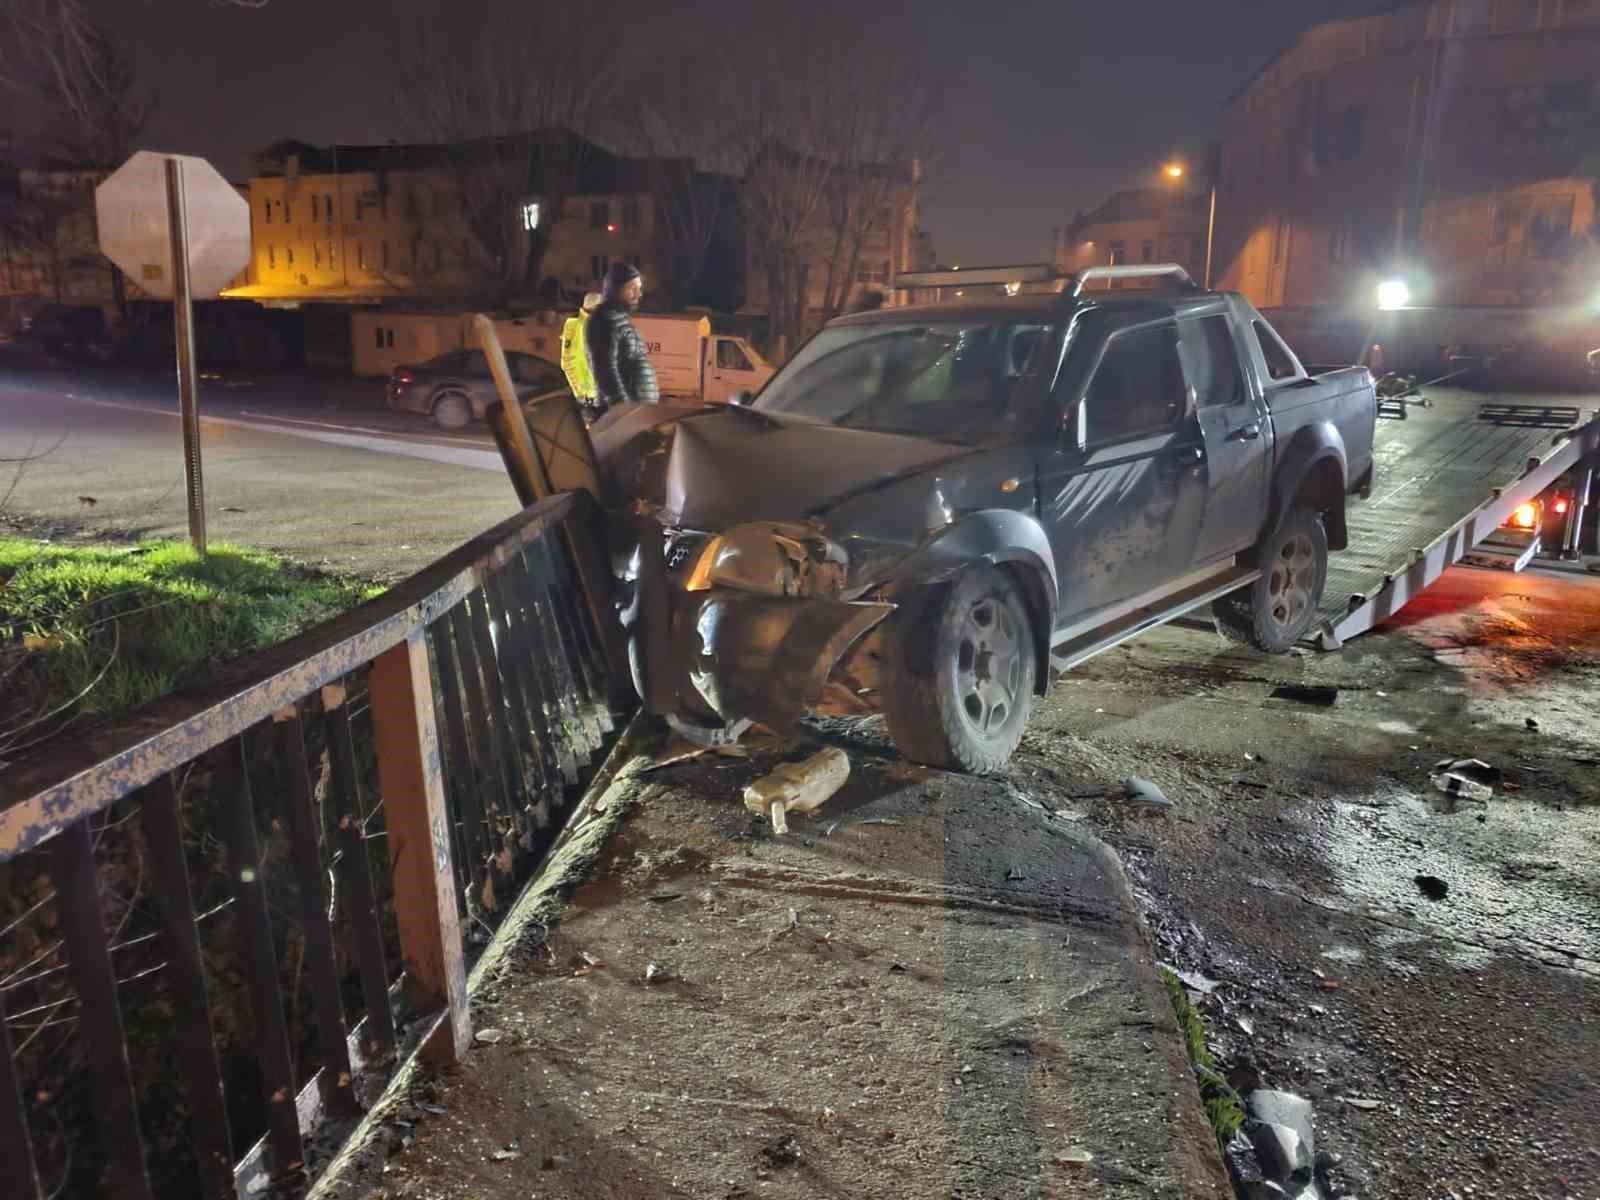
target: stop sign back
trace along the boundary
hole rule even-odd
[[[250,217],[248,203],[206,159],[141,150],[95,189],[100,250],[149,296],[166,300],[174,296],[173,264],[165,166],[169,159],[178,160],[186,210],[192,296],[196,299],[214,298],[248,263],[250,251]]]

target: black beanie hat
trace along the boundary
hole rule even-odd
[[[617,296],[628,283],[641,277],[641,272],[635,267],[624,261],[619,260],[611,262],[603,279],[603,292],[607,299]]]

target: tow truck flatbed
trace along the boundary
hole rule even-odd
[[[1453,390],[1430,391],[1430,407],[1410,406],[1405,419],[1380,419],[1374,438],[1375,481],[1370,498],[1348,505],[1349,548],[1331,557],[1321,610],[1319,644],[1329,650],[1385,621],[1503,524],[1520,503],[1533,499],[1600,445],[1600,414],[1574,406],[1514,402]]]

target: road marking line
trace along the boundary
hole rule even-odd
[[[245,409],[239,415],[266,421],[286,423],[349,433],[365,433],[394,438],[427,438],[429,444],[457,444],[472,447],[481,447],[485,444],[480,439],[398,430],[391,430],[355,425],[341,425],[333,423],[286,417]]]
[[[276,434],[396,456],[411,457],[443,464],[497,472],[505,469],[498,452],[460,448],[429,443],[328,432],[316,432],[279,425],[201,414],[201,425],[210,424]],[[75,402],[180,420],[178,411],[126,403],[78,397]]]

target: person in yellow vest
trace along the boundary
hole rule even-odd
[[[590,292],[585,296],[579,313],[564,323],[561,344],[561,364],[574,396],[586,410],[592,409],[596,396],[596,388],[586,343],[585,328],[591,314],[603,300],[599,292]]]

